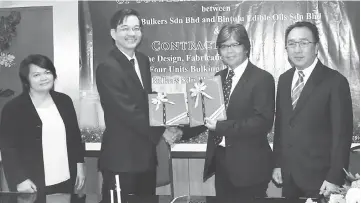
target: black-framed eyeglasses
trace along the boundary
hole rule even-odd
[[[300,48],[306,48],[311,44],[316,42],[311,42],[307,40],[302,40],[297,42],[295,41],[291,41],[287,42],[287,48],[296,48],[297,44],[299,44]]]
[[[131,30],[134,32],[140,32],[141,31],[141,27],[135,26],[137,27],[131,27],[133,28],[129,27],[121,27],[117,29],[121,32],[129,32]]]
[[[229,48],[234,49],[242,44],[236,43],[232,43],[234,44],[226,45],[224,44],[219,47],[221,50],[225,50]]]

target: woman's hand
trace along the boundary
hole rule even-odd
[[[35,184],[29,179],[26,180],[21,183],[17,185],[17,190],[18,192],[29,193],[33,193],[37,192],[37,188]]]
[[[75,186],[76,191],[81,191],[83,188],[85,184],[85,176],[84,163],[77,163],[77,175],[76,179]]]

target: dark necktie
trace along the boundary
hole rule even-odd
[[[135,71],[138,77],[139,81],[143,87],[143,84],[141,80],[141,76],[139,72],[137,72],[137,70],[135,68],[135,60],[134,59],[130,59],[131,64],[132,64]]]
[[[130,61],[133,66],[134,68],[135,66],[135,64],[134,59],[130,59]]]
[[[298,71],[298,75],[299,75],[298,79],[295,84],[293,88],[291,93],[292,103],[293,109],[295,109],[297,102],[300,96],[304,86],[305,85],[304,80],[304,73],[302,71]]]
[[[229,72],[227,78],[225,80],[223,88],[224,100],[226,110],[227,109],[229,102],[230,95],[232,84],[232,79],[235,73],[234,72],[232,69],[229,69]]]
[[[232,84],[232,79],[235,74],[233,70],[231,69],[230,68],[227,76],[224,82],[223,87],[223,91],[225,107],[227,109],[229,101],[230,95]],[[216,145],[219,145],[221,142],[223,137],[224,136],[216,134],[218,135],[214,136],[214,141]]]

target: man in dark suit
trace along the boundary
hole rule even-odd
[[[229,67],[215,74],[221,76],[226,108],[227,120],[221,121],[206,119],[206,128],[203,126],[197,129],[184,130],[183,140],[208,128],[209,130],[206,157],[204,168],[204,182],[215,173],[215,182],[216,196],[224,200],[224,198],[241,198],[264,197],[272,174],[272,152],[267,139],[267,134],[272,128],[274,117],[275,95],[275,85],[274,80],[271,74],[253,65],[249,60],[249,56],[251,48],[247,32],[243,25],[239,24],[233,24],[222,27],[217,38],[218,53],[222,56],[223,62]]]
[[[114,47],[110,52],[105,61],[98,66],[96,72],[96,80],[101,104],[103,108],[106,128],[104,132],[99,160],[99,166],[103,176],[103,198],[102,202],[106,203],[110,202],[110,189],[114,189],[115,179],[115,175],[119,175],[121,192],[123,201],[125,201],[123,194],[150,195],[155,194],[156,182],[156,166],[157,162],[156,153],[156,147],[162,135],[169,141],[174,138],[170,130],[160,127],[149,127],[149,115],[147,94],[152,92],[151,86],[150,63],[148,57],[135,50],[142,38],[142,24],[139,15],[135,10],[129,9],[122,9],[115,13],[111,19],[110,23],[111,27],[110,33],[115,43]]]
[[[282,196],[289,197],[316,197],[320,195],[328,196],[338,185],[342,185],[344,180],[343,168],[347,168],[352,137],[352,126],[353,122],[352,107],[349,85],[347,79],[338,72],[323,65],[317,57],[319,46],[319,36],[317,27],[309,22],[297,22],[287,28],[285,35],[286,50],[290,61],[294,66],[279,77],[277,93],[274,147],[276,165],[273,174],[273,178],[277,184],[283,184]]]

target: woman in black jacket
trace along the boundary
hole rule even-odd
[[[7,103],[4,107],[2,111],[0,127],[0,148],[2,156],[5,175],[11,191],[26,192],[63,193],[72,193],[75,189],[80,190],[84,185],[85,178],[84,171],[84,158],[85,150],[84,145],[81,141],[81,137],[76,114],[71,98],[65,94],[54,91],[54,81],[57,77],[55,68],[51,60],[45,56],[41,55],[30,55],[21,62],[19,74],[23,88],[23,93]]]

